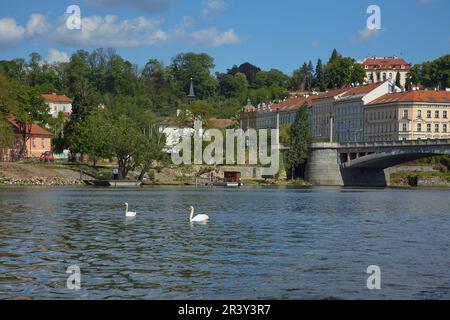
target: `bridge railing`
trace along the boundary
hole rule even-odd
[[[347,142],[339,144],[341,148],[352,148],[383,147],[410,146],[433,145],[450,145],[450,139],[428,139],[424,140],[412,140],[402,141],[404,140],[398,141],[385,141],[363,142]]]

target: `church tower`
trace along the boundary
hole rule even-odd
[[[190,88],[189,93],[187,97],[188,104],[191,105],[196,99],[195,91],[194,90],[193,80],[191,77]]]

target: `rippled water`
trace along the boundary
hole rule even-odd
[[[256,299],[319,299],[331,298],[384,299],[396,298],[429,299],[450,299],[450,191],[338,189],[253,189],[233,190],[219,189],[163,188],[130,190],[86,189],[0,189],[0,298],[29,297],[36,299]],[[382,273],[382,289],[378,291],[367,290],[368,265],[379,265]],[[81,269],[81,291],[71,291],[66,288],[67,268],[77,264]],[[212,220],[206,225],[191,225],[188,220],[188,208],[193,204],[199,213],[208,214]],[[139,212],[135,220],[126,220],[121,203],[129,201],[131,210]]]

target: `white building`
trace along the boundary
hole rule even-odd
[[[317,139],[322,140],[330,140],[330,131],[332,126],[331,119],[336,119],[335,108],[335,102],[348,88],[343,89],[339,89],[331,90],[314,97],[312,101],[311,120],[311,135]],[[333,135],[333,141],[335,138]]]
[[[50,94],[44,94],[42,95],[45,101],[45,103],[49,106],[50,112],[49,110],[50,115],[54,118],[58,118],[59,114],[62,113],[66,119],[70,117],[72,113],[72,99],[71,99],[64,95],[58,95],[54,93]]]
[[[400,86],[405,87],[408,72],[411,70],[412,65],[403,59],[398,57],[374,57],[372,58],[367,58],[362,61],[361,64],[364,69],[366,73],[365,81],[374,83],[375,82],[380,82],[388,80],[396,81],[397,75],[398,73],[400,77]]]
[[[401,92],[401,89],[395,86],[394,82],[388,80],[388,81],[355,87],[349,89],[341,95],[338,98],[334,103],[335,107],[335,135],[337,142],[345,142],[364,141],[364,111],[363,107],[378,98],[388,93]]]

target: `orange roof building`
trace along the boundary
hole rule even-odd
[[[400,79],[400,85],[405,88],[407,73],[411,70],[412,65],[402,58],[396,57],[374,57],[365,59],[360,63],[366,72],[366,81],[377,82],[389,80],[396,81],[398,73]]]
[[[34,123],[30,126],[29,139],[26,141],[27,155],[32,158],[41,157],[44,153],[52,150],[52,142],[53,134],[44,128]],[[4,158],[3,160],[14,160],[18,155],[20,151],[23,144],[23,140],[21,128],[15,118],[12,116],[8,117],[8,121],[11,125],[13,130],[14,136],[14,145],[12,149],[2,153]]]
[[[376,99],[364,106],[365,130],[365,141],[371,141],[415,140],[432,139],[450,139],[450,92],[446,91],[411,91],[409,92],[403,92],[386,94]]]
[[[59,114],[62,112],[67,119],[72,113],[72,106],[73,100],[68,97],[64,95],[59,95],[55,93],[51,93],[53,94],[44,94],[42,95],[45,101],[45,102],[49,107],[50,111],[49,111],[53,118],[58,118]]]

